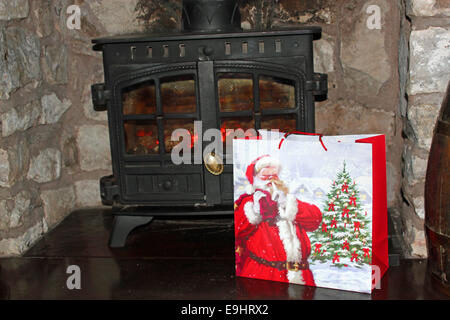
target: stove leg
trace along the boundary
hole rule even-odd
[[[154,219],[150,216],[124,216],[116,215],[114,218],[113,227],[110,238],[109,246],[112,248],[121,248],[125,246],[126,240],[130,232],[137,227],[149,223]]]

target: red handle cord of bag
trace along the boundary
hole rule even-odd
[[[327,150],[327,149],[324,144],[322,139],[323,135],[324,134],[314,133],[309,133],[297,131],[293,131],[285,134],[283,138],[281,140],[279,144],[279,149],[281,148],[282,144],[287,137],[292,134],[310,135],[311,136],[319,136],[319,140],[326,152]]]

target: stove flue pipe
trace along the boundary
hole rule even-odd
[[[217,33],[242,31],[241,26],[241,17],[237,0],[183,0],[182,14],[183,30],[198,33]]]

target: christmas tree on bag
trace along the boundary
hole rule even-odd
[[[332,184],[322,211],[323,213],[323,218],[321,226],[314,232],[310,236],[313,251],[311,255],[311,260],[321,263],[329,263],[338,268],[350,266],[360,267],[366,264],[371,264],[372,251],[371,220],[367,212],[361,204],[360,195],[357,184],[346,169],[346,165],[344,160],[342,171],[338,173],[336,179]]]

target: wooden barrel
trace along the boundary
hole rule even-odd
[[[429,156],[425,186],[425,225],[428,254],[428,270],[444,292],[450,295],[450,82],[435,129]]]

